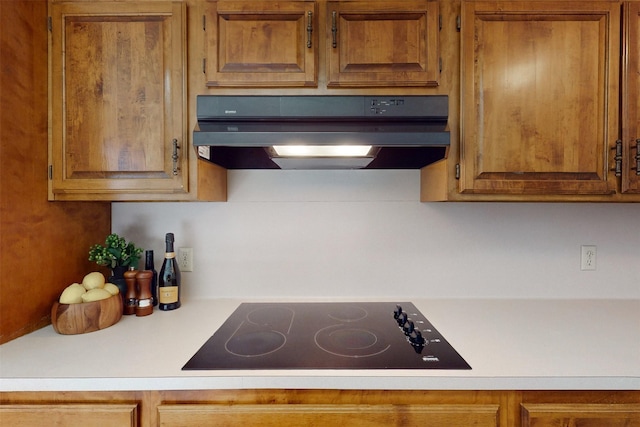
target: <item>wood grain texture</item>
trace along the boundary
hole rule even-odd
[[[327,54],[328,87],[400,87],[404,86],[431,87],[438,87],[440,74],[439,69],[440,50],[439,39],[439,2],[416,0],[399,3],[384,1],[367,2],[357,1],[341,2],[331,1],[327,2],[326,22],[324,26],[325,47]],[[334,22],[336,31],[335,36],[336,46],[333,47],[334,34],[332,30]],[[335,21],[331,16],[335,12],[336,16]]]
[[[137,427],[137,404],[112,404],[96,403],[94,404],[34,404],[0,405],[0,426],[25,427],[59,426],[72,427],[98,426],[103,427]]]
[[[432,427],[459,426],[497,427],[498,405],[396,405],[384,404],[370,405],[364,404],[354,405],[337,403],[329,404],[213,405],[185,404],[181,405],[162,405],[158,407],[159,425],[163,427],[235,426],[258,425],[266,427],[295,426],[306,426],[310,425],[325,426],[365,427],[393,425]]]
[[[0,183],[0,343],[16,338],[50,323],[50,307],[66,286],[81,279],[87,273],[97,268],[88,260],[88,250],[91,245],[103,241],[110,231],[110,203],[51,203],[47,201],[47,2],[43,0],[16,0],[12,1],[0,1],[0,65]]]
[[[625,407],[637,407],[640,397],[640,391],[573,391],[455,390],[344,390],[245,389],[239,390],[112,391],[44,392],[0,392],[0,405],[18,406],[38,404],[64,407],[69,404],[90,404],[98,406],[109,403],[137,405],[138,425],[145,427],[160,426],[162,419],[174,425],[191,426],[195,421],[202,422],[198,426],[213,425],[223,419],[233,422],[250,417],[255,409],[256,416],[243,425],[262,425],[257,420],[269,421],[280,418],[281,426],[330,425],[310,416],[302,423],[298,422],[306,411],[324,417],[343,416],[344,424],[377,419],[383,423],[377,425],[427,426],[439,419],[438,427],[485,425],[487,419],[497,415],[498,422],[488,421],[503,427],[522,427],[522,406],[533,408],[537,406],[596,409],[599,426],[606,426],[610,415],[615,419]],[[394,422],[400,420],[410,420],[419,413],[421,417],[417,422]],[[207,417],[211,418],[213,414],[221,414],[221,419],[215,418],[207,425]],[[285,414],[291,414],[294,418],[283,420]],[[353,415],[350,419],[345,418],[347,414]]]
[[[630,194],[640,194],[640,65],[640,2],[628,2],[623,5],[623,37],[622,60],[623,67],[622,72],[622,134],[623,150],[621,186],[621,191]]]
[[[192,145],[191,130],[196,126],[195,113],[195,97],[206,85],[194,84],[193,76],[202,75],[202,15],[199,9],[205,2],[201,0],[175,1],[69,1],[52,0],[51,65],[51,158],[53,179],[49,182],[49,200],[130,201],[226,201],[226,170],[209,168],[205,171],[198,170],[198,156]],[[174,176],[173,139],[178,141],[177,172]],[[187,16],[187,3],[191,13]]]
[[[440,48],[443,60],[443,68],[442,79],[448,80],[446,92],[450,98],[449,126],[451,134],[451,145],[445,167],[440,164],[427,166],[421,176],[421,200],[426,201],[442,200],[455,201],[501,201],[582,202],[589,201],[612,202],[640,202],[640,196],[632,191],[603,194],[585,194],[584,189],[595,186],[584,179],[586,185],[575,186],[574,189],[559,186],[554,189],[551,180],[539,186],[535,176],[531,175],[533,179],[510,187],[505,183],[506,190],[495,189],[481,192],[472,190],[470,183],[463,184],[464,192],[460,192],[461,182],[455,178],[457,164],[462,164],[463,180],[466,174],[470,182],[475,174],[464,166],[473,161],[475,154],[461,151],[461,140],[468,145],[475,128],[469,125],[470,115],[483,114],[474,99],[474,90],[465,85],[461,89],[458,76],[462,75],[462,82],[471,82],[475,64],[471,61],[460,56],[462,42],[462,51],[469,56],[474,50],[475,43],[470,29],[474,24],[467,14],[462,20],[461,32],[449,31],[457,25],[455,21],[462,4],[481,3],[487,4],[490,2],[461,2],[456,0],[439,3],[443,21],[443,27],[440,33]],[[618,32],[622,31],[622,40],[628,40],[627,46],[622,49],[623,57],[619,58],[620,46],[613,47],[608,58],[619,66],[622,59],[623,87],[618,87],[616,83],[617,72],[614,71],[601,75],[611,79],[606,89],[614,98],[611,102],[612,108],[609,113],[617,109],[620,100],[623,113],[627,104],[630,108],[626,119],[624,114],[609,122],[611,139],[605,142],[611,146],[619,135],[615,122],[621,125],[624,136],[625,128],[634,130],[637,120],[631,110],[636,102],[640,109],[640,98],[637,94],[639,71],[632,65],[638,63],[637,57],[640,44],[637,40],[638,34],[634,28],[637,24],[637,1],[633,2],[603,2],[612,7],[628,11],[628,17],[621,23],[612,16],[608,24],[623,27],[613,30],[613,37],[609,39],[609,44],[618,38]],[[573,50],[567,60],[573,60],[578,52],[587,52],[590,56],[596,51],[579,48]],[[538,85],[542,88],[549,86],[546,81],[550,78],[556,78],[556,74],[540,77]],[[607,179],[611,189],[617,189],[617,180],[610,171]],[[557,73],[563,79],[574,76],[584,78],[580,73]],[[629,84],[628,89],[624,89],[624,68],[628,69]],[[538,7],[547,8],[558,2],[535,2]],[[525,102],[532,97],[525,94],[511,92],[512,97],[517,95]],[[602,153],[603,158],[608,157],[609,165],[601,164],[611,167],[613,152]],[[523,10],[533,6],[533,2],[517,2]],[[510,2],[495,2],[496,8],[505,8]],[[512,174],[504,178],[512,182],[522,178]],[[551,50],[541,43],[542,55],[548,55]],[[482,152],[480,162],[484,161],[491,154]],[[523,74],[514,73],[513,83],[517,77],[522,81]],[[496,139],[506,138],[500,128]],[[501,56],[494,43],[492,52],[497,56]],[[634,150],[625,150],[625,155],[635,156]],[[485,134],[491,144],[495,143],[485,129]],[[551,103],[549,110],[557,108],[559,104]],[[518,62],[517,57],[509,56],[511,62]],[[493,177],[485,173],[482,177],[488,180]],[[520,184],[531,187],[525,192]],[[565,18],[572,19],[575,15],[568,13]],[[494,181],[499,181],[501,176],[493,175]],[[581,7],[581,2],[572,2],[574,6]],[[587,7],[600,2],[586,2]],[[624,137],[625,141],[632,140],[634,136]],[[523,38],[515,38],[515,42],[523,42]],[[562,115],[573,112],[564,109]],[[568,178],[569,174],[563,173],[562,179]],[[632,171],[631,179],[638,179]],[[514,15],[504,11],[503,15]],[[547,174],[548,178],[553,178],[552,174]],[[580,192],[570,194],[575,189]],[[559,153],[557,149],[550,153]],[[625,66],[628,62],[632,67]],[[586,123],[587,127],[594,124]],[[624,176],[622,180],[623,186],[625,181]],[[619,101],[616,96],[622,97]],[[563,133],[562,138],[567,139]],[[461,119],[464,123],[460,126]]]
[[[605,404],[583,403],[574,403],[570,404],[522,404],[522,427],[556,427],[565,426],[588,427],[640,427],[640,404]]]
[[[618,90],[620,5],[613,2],[594,2],[501,2],[463,2],[462,64],[464,68],[462,88],[465,98],[463,105],[463,137],[461,143],[461,191],[473,193],[531,194],[610,194],[615,192],[615,179],[609,171],[608,153],[618,134]]]
[[[96,198],[119,200],[121,194],[137,195],[139,199],[169,199],[186,196],[189,191],[189,170],[190,143],[186,123],[186,3],[165,1],[161,2],[69,2],[52,4],[51,59],[51,160],[53,167],[53,180],[49,197],[53,200],[92,200]]]
[[[122,295],[118,294],[103,300],[74,304],[61,304],[56,302],[52,305],[51,314],[51,319],[54,330],[60,334],[67,335],[88,333],[107,328],[113,325],[119,321],[123,314],[123,304]]]
[[[318,33],[317,7],[315,2],[299,1],[278,2],[272,1],[246,2],[248,1],[223,0],[209,3],[205,11],[206,29],[206,66],[207,86],[214,87],[220,86],[317,87]],[[307,28],[311,23],[312,32],[308,35]]]

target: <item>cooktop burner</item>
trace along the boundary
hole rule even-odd
[[[364,302],[334,303],[242,303],[214,334],[184,366],[183,370],[263,369],[472,369],[466,362],[412,303]]]

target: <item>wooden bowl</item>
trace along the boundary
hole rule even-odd
[[[61,334],[69,335],[86,333],[104,329],[116,323],[121,319],[123,311],[123,303],[121,295],[118,294],[103,300],[74,304],[63,304],[56,302],[52,305],[51,316],[52,324],[55,331]]]

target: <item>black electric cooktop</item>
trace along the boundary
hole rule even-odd
[[[338,303],[242,303],[185,365],[182,370],[303,369],[472,369],[467,363],[412,303],[364,302],[342,302]]]

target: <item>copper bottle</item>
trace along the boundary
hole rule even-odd
[[[145,316],[153,313],[153,300],[151,290],[151,283],[153,275],[153,272],[149,270],[144,270],[142,271],[138,271],[136,275],[136,279],[138,287],[137,304],[135,311],[136,316]]]
[[[130,267],[130,269],[124,273],[124,276],[127,287],[127,290],[124,299],[124,303],[123,314],[128,315],[134,314],[137,306],[136,276],[138,272],[134,267]]]

